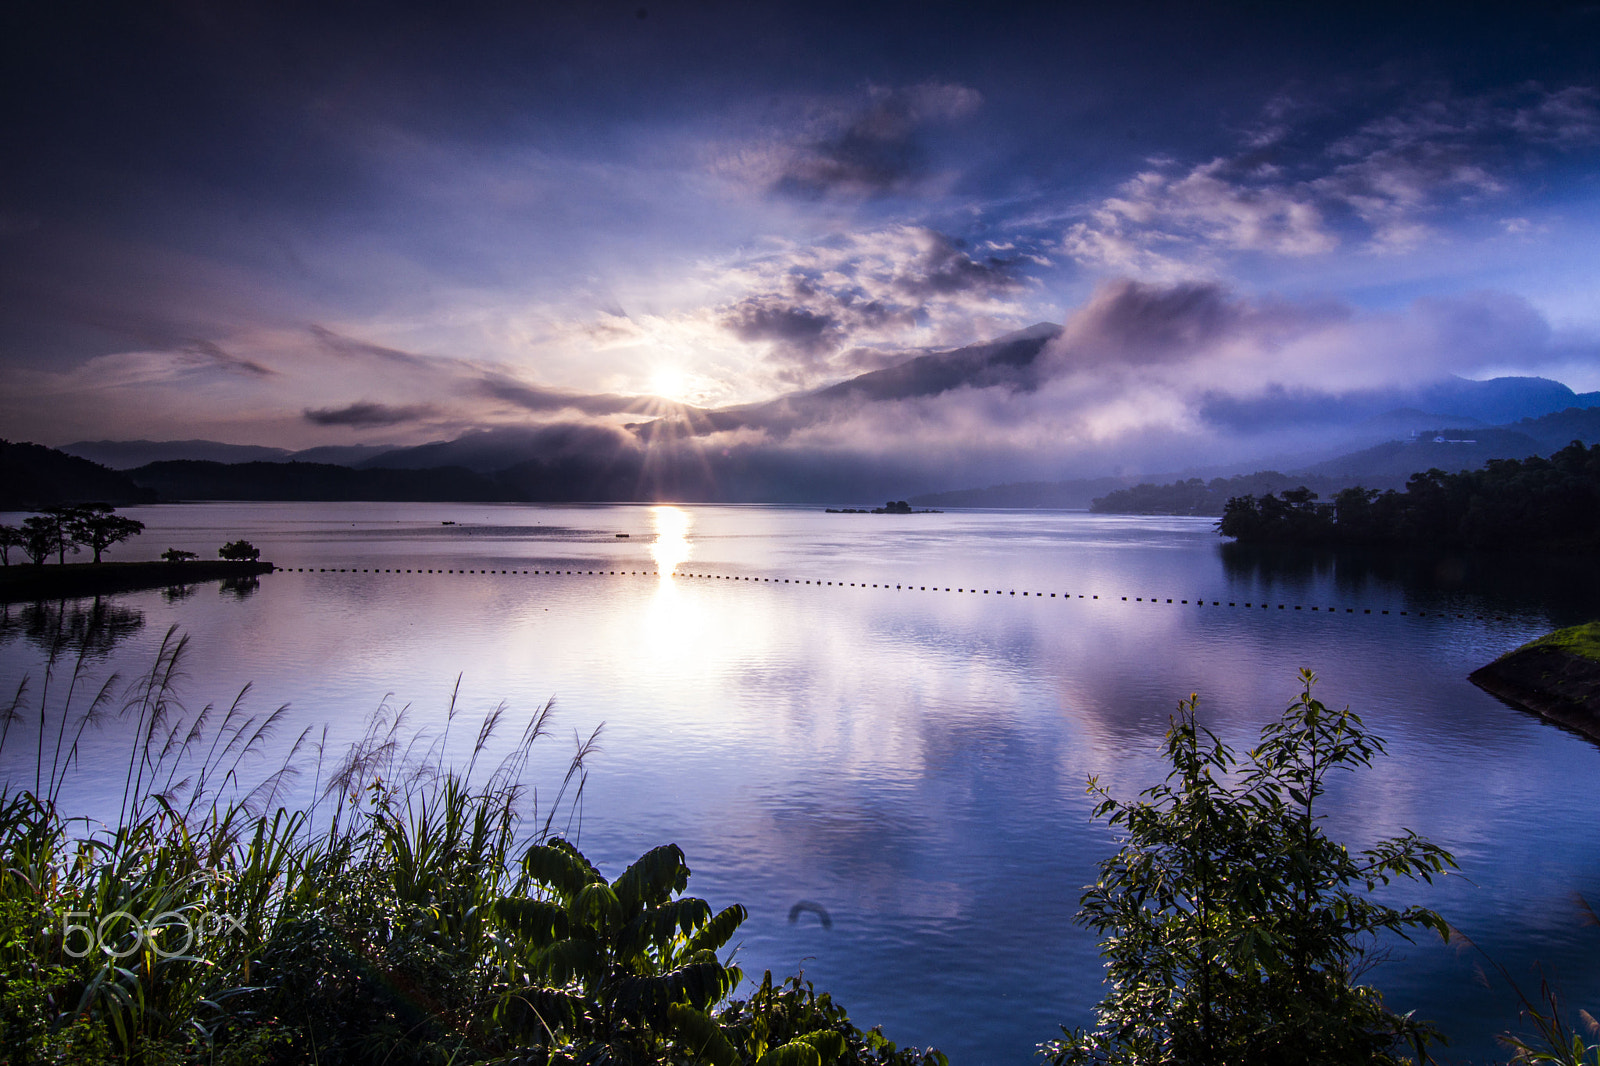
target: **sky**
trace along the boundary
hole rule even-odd
[[[282,446],[425,443],[488,429],[588,428],[642,448],[627,425],[821,388],[921,353],[975,344],[1043,321],[1060,325],[1035,388],[973,387],[914,401],[852,405],[797,428],[744,427],[698,446],[781,449],[908,468],[977,455],[962,476],[1072,474],[1258,451],[1285,442],[1241,441],[1211,414],[1227,404],[1405,388],[1444,376],[1544,375],[1584,392],[1600,388],[1600,4],[910,3],[261,4],[244,3],[14,4],[1,13],[0,436],[55,445],[82,439],[204,439]]]

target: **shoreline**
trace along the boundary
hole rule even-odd
[[[155,561],[83,563],[46,565],[17,564],[0,568],[0,602],[8,603],[25,601],[76,598],[254,576],[274,572],[275,566],[268,561],[193,560],[178,563]]]
[[[1560,630],[1515,649],[1469,675],[1469,680],[1491,694],[1527,712],[1574,731],[1600,744],[1600,660],[1593,655],[1592,643],[1600,637],[1600,621]]]

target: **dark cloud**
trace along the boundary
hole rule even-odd
[[[770,341],[786,349],[809,355],[835,350],[843,340],[845,333],[836,317],[789,302],[781,297],[768,295],[748,298],[738,304],[722,318],[722,325],[742,340],[749,342]]]
[[[427,357],[342,336],[320,325],[312,324],[308,328],[321,347],[330,352],[349,357],[368,357],[413,367],[429,367],[432,363]]]
[[[215,343],[202,340],[193,340],[183,348],[183,352],[196,358],[198,362],[233,373],[261,378],[274,377],[277,372],[255,361],[231,354]]]
[[[868,196],[907,191],[925,172],[925,159],[919,136],[927,124],[961,118],[974,112],[981,103],[980,93],[960,85],[927,84],[901,89],[870,89],[865,103],[853,109],[838,109],[822,118],[818,124],[829,128],[819,137],[795,147],[773,184],[774,190],[787,195],[811,199],[829,196]]]
[[[322,426],[344,426],[360,428],[396,425],[424,420],[436,416],[438,412],[432,405],[424,404],[394,406],[371,402],[357,402],[341,408],[307,409],[302,416],[311,423]]]
[[[1022,290],[1025,286],[1018,273],[1020,262],[1017,258],[991,255],[977,259],[967,250],[965,243],[929,230],[927,246],[923,254],[911,263],[896,280],[896,288],[907,296],[920,299],[961,294],[998,296]]]
[[[1103,284],[1084,307],[1072,316],[1054,345],[1054,356],[1064,368],[1111,364],[1129,366],[1184,360],[1202,352],[1239,326],[1249,314],[1244,304],[1216,283],[1190,283],[1162,286],[1124,279]]]
[[[719,311],[719,324],[744,342],[770,344],[768,360],[779,367],[778,378],[787,384],[802,387],[849,371],[874,368],[891,360],[878,356],[892,346],[885,341],[921,328],[935,328],[999,309],[1009,313],[1008,299],[1028,287],[1023,270],[1035,258],[1018,254],[976,254],[964,242],[927,227],[901,226],[792,250],[759,264],[764,286]]]

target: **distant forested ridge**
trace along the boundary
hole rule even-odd
[[[148,503],[156,498],[156,492],[137,484],[124,474],[38,444],[0,440],[0,511],[22,511],[93,502],[121,506]]]
[[[1317,493],[1304,486],[1274,494],[1237,496],[1227,501],[1218,529],[1221,534],[1248,543],[1408,546],[1438,548],[1567,550],[1589,552],[1600,550],[1600,444],[1588,447],[1576,441],[1547,458],[1491,460],[1484,468],[1450,474],[1436,468],[1411,476],[1403,492],[1351,487],[1335,493],[1331,501],[1319,501]]]
[[[165,500],[378,501],[430,502],[488,502],[511,498],[503,487],[490,478],[459,467],[359,470],[332,464],[297,462],[264,462],[224,463],[204,460],[171,460],[147,464],[127,472],[130,479],[158,493]]]
[[[1225,478],[1219,477],[1206,481],[1198,477],[1167,484],[1144,483],[1114,491],[1091,501],[1090,510],[1095,513],[1118,514],[1221,516],[1230,500],[1242,496],[1263,496],[1303,486],[1320,495],[1331,494],[1351,485],[1352,479],[1348,477],[1291,475],[1269,470]],[[1399,487],[1401,478],[1378,480],[1379,487]],[[1393,486],[1383,484],[1385,480],[1393,480]]]

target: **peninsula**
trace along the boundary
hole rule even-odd
[[[1556,631],[1512,651],[1471,674],[1469,679],[1488,692],[1536,714],[1600,741],[1600,620]]]
[[[61,565],[14,565],[0,568],[0,603],[79,597],[194,584],[207,581],[250,577],[274,571],[273,563],[249,560],[190,560],[182,562],[152,561],[77,563]]]

